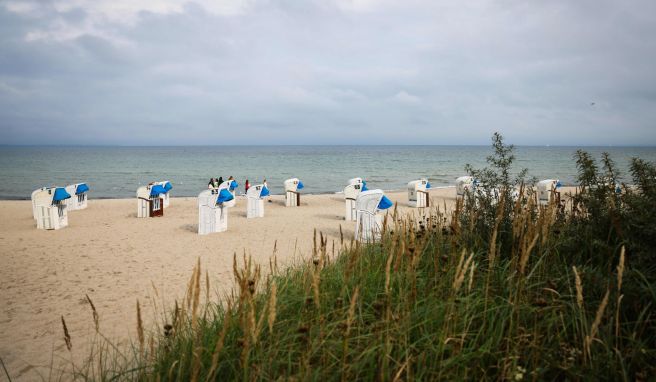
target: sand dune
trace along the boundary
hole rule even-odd
[[[342,195],[310,195],[302,197],[302,207],[285,209],[282,196],[273,196],[270,203],[265,203],[265,217],[261,219],[246,219],[244,198],[238,198],[237,205],[230,210],[228,232],[197,236],[198,212],[195,198],[174,198],[162,218],[136,219],[136,199],[108,200],[90,200],[86,210],[69,213],[69,227],[56,231],[36,230],[29,201],[0,201],[0,255],[3,263],[0,269],[0,354],[13,378],[28,380],[38,378],[37,372],[45,373],[52,360],[56,367],[72,359],[78,363],[88,355],[88,346],[94,335],[92,313],[84,295],[91,297],[99,313],[101,332],[118,344],[126,346],[136,330],[136,302],[138,298],[147,325],[160,319],[162,306],[169,307],[173,299],[182,297],[196,260],[200,257],[203,273],[208,272],[216,300],[220,294],[230,290],[233,282],[232,270],[233,254],[245,251],[261,264],[267,264],[277,241],[279,264],[287,264],[311,252],[313,229],[321,231],[332,240],[339,241],[339,229],[341,224],[346,240],[353,237],[354,223],[343,221],[344,203]],[[431,190],[433,203],[452,205],[455,198],[455,188]],[[407,207],[405,192],[386,193],[394,201],[398,201],[401,211],[418,211]],[[74,348],[68,353],[63,338],[61,315],[65,318]]]

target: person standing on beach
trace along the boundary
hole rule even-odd
[[[215,178],[211,178],[208,183],[208,189],[216,188],[215,187]]]
[[[244,186],[245,190],[245,193],[247,193],[249,188],[250,188],[249,180],[247,179],[246,178]]]
[[[219,187],[223,182],[223,178],[221,177],[219,177],[218,182]]]

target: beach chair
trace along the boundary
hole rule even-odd
[[[476,188],[478,182],[474,178],[470,176],[463,176],[456,179],[456,198],[460,199],[464,198],[467,193],[473,192]]]
[[[288,179],[284,181],[285,195],[285,203],[286,207],[295,207],[300,206],[300,195],[299,190],[303,189],[304,187],[303,183],[297,178]]]
[[[140,187],[137,190],[138,208],[137,217],[142,218],[164,216],[164,204],[163,195],[166,194],[166,189],[160,184],[153,183],[149,185]]]
[[[36,190],[32,192],[31,196],[32,208],[33,213],[33,217],[36,221],[37,217],[37,206],[36,202],[37,202],[36,196],[42,191],[47,189],[47,187],[43,187],[41,188]]]
[[[357,196],[363,191],[367,191],[366,182],[361,178],[354,178],[349,180],[349,184],[344,188],[345,206],[345,221],[356,221],[356,211],[355,204]]]
[[[159,195],[162,200],[164,208],[168,208],[170,204],[170,192],[172,188],[170,181],[159,181],[154,183],[154,184],[159,185],[163,187],[165,191],[165,192]]]
[[[44,188],[37,190],[32,194],[32,198],[35,208],[35,217],[38,229],[53,230],[60,229],[68,225],[67,208],[66,200],[72,197],[63,187],[54,187],[52,188]]]
[[[239,187],[237,182],[235,181],[237,180],[231,179],[233,180],[228,180],[229,184],[229,188],[228,186],[229,192],[234,196],[232,197],[236,197],[236,189]]]
[[[423,178],[421,179],[409,182],[407,186],[408,190],[408,198],[410,207],[423,208],[430,206],[430,200],[428,191],[431,186],[427,179]]]
[[[538,201],[540,205],[547,205],[553,201],[559,204],[560,200],[560,194],[557,190],[562,186],[559,180],[553,179],[546,179],[548,180],[543,180],[537,183]]]
[[[263,184],[258,184],[250,187],[246,193],[247,201],[247,218],[255,218],[264,217],[264,200],[263,198],[270,195],[268,188]]]
[[[374,241],[380,238],[382,230],[382,216],[377,212],[390,208],[393,204],[384,194],[382,190],[378,189],[360,192],[356,199],[356,216],[355,239],[361,241]]]
[[[65,188],[67,192],[72,196],[66,200],[67,208],[68,211],[79,210],[87,208],[87,203],[89,187],[86,183],[79,183],[70,185]]]
[[[236,204],[236,199],[235,190],[238,186],[237,182],[234,180],[227,180],[222,183],[221,183],[217,189],[218,190],[222,190],[224,189],[232,195],[232,199],[228,200],[225,200],[221,203],[224,203],[226,207],[230,208],[235,206]]]
[[[198,235],[204,235],[217,232],[223,232],[227,230],[228,226],[228,209],[234,206],[234,197],[229,189],[229,181],[223,183],[219,188],[215,188],[202,191],[198,197],[199,218]]]

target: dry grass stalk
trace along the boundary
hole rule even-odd
[[[168,372],[168,380],[174,380],[173,376],[173,372],[175,368],[178,364],[180,362],[179,360],[175,360],[171,365]]]
[[[136,303],[137,313],[137,333],[140,346],[140,355],[143,356],[144,348],[144,344],[145,340],[144,335],[144,331],[142,318],[140,304],[139,305],[139,300],[137,298],[137,305]]]
[[[520,270],[520,274],[524,274],[527,263],[531,252],[536,244],[539,237],[539,233],[536,233],[532,241],[522,250],[520,258],[520,265],[519,263]]]
[[[194,271],[194,275],[195,279],[194,279],[192,292],[193,296],[192,315],[192,326],[193,330],[197,330],[198,311],[200,300],[200,279],[201,271],[200,258],[198,258],[196,267]]]
[[[210,284],[209,273],[206,269],[205,281],[206,293],[206,303],[209,303],[210,295]]]
[[[341,224],[339,225],[340,241],[340,245],[343,246],[344,244],[344,237]]]
[[[621,251],[619,262],[617,268],[618,275],[617,276],[618,283],[617,286],[618,294],[621,290],[623,277],[624,270],[625,256],[625,248],[626,247],[622,246]]]
[[[586,336],[586,350],[589,357],[590,355],[590,347],[592,342],[596,336],[600,324],[608,302],[610,290],[608,288],[597,310],[590,332],[589,336]]]
[[[64,338],[66,345],[67,349],[70,351],[72,348],[72,343],[70,335],[66,324],[64,318],[62,314],[61,318],[64,334]]]
[[[355,312],[357,300],[359,295],[359,287],[356,287],[356,288],[351,298],[348,313],[346,325],[345,336],[348,336],[350,332],[353,321],[355,316]]]
[[[314,268],[312,275],[312,286],[313,292],[314,302],[316,309],[320,309],[320,275],[321,271],[320,264],[321,266],[321,261],[319,261],[319,265]]]
[[[92,311],[93,321],[94,319],[94,324],[96,332],[100,331],[99,330],[99,316],[95,307],[92,301],[89,296],[85,294],[87,301],[91,307]]]
[[[203,349],[201,347],[195,346],[192,352],[193,360],[191,378],[188,380],[191,382],[196,382],[198,381],[198,377],[200,373],[201,364],[200,360]]]
[[[385,273],[385,293],[389,295],[390,288],[391,272],[391,265],[394,258],[394,251],[390,251],[386,264]]]
[[[155,349],[154,340],[153,336],[149,336],[149,360],[151,363],[151,364],[155,362],[155,353],[156,355]]]
[[[464,281],[467,272],[473,259],[474,253],[472,252],[467,259],[463,265],[464,254],[465,256],[465,250],[463,250],[459,264],[456,270],[456,275],[454,279],[453,285],[454,293],[458,292]]]
[[[273,332],[273,325],[275,321],[276,317],[277,309],[277,284],[273,281],[271,287],[270,294],[268,304],[268,323],[269,333],[272,334]]]
[[[454,282],[453,284],[455,288],[455,283],[459,275],[461,269],[465,260],[466,249],[463,249],[460,256],[458,264],[456,267],[456,271],[454,277]]]
[[[505,203],[505,198],[503,193],[502,195],[499,204],[497,207],[497,211],[492,235],[490,243],[488,258],[488,266],[490,270],[493,266],[496,258],[497,247],[496,249],[496,244],[499,226],[503,218],[503,214]]]
[[[583,308],[583,291],[581,279],[577,270],[576,266],[573,266],[573,269],[575,277],[576,297],[577,304],[580,310],[584,309]]]
[[[219,356],[223,348],[226,334],[230,325],[229,322],[229,318],[232,313],[231,306],[229,305],[224,315],[222,328],[217,339],[214,350],[212,356],[212,360],[210,369],[207,376],[206,381],[210,381],[215,379],[215,375],[218,365]]]
[[[557,205],[555,201],[548,205],[545,211],[544,218],[542,215],[540,216],[541,220],[540,224],[541,230],[541,237],[542,235],[541,245],[544,246],[548,240],[549,234],[548,236],[549,230],[555,222],[557,209]]]
[[[620,330],[620,305],[624,295],[621,294],[621,290],[623,278],[625,257],[625,249],[624,245],[621,249],[621,252],[618,266],[617,267],[617,293],[618,297],[617,298],[615,320],[615,334],[617,338],[619,338]]]
[[[468,288],[467,292],[470,293],[472,288],[474,277],[474,273],[476,266],[476,262],[473,262],[469,270],[469,279]]]

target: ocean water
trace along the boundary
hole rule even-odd
[[[493,152],[490,146],[305,146],[119,147],[26,147],[0,146],[0,199],[29,199],[32,190],[45,186],[62,186],[85,181],[91,188],[90,198],[133,198],[137,188],[151,181],[168,180],[173,184],[172,196],[195,196],[206,188],[210,177],[236,177],[242,192],[245,179],[249,179],[251,184],[259,183],[266,178],[273,194],[283,193],[283,180],[295,176],[303,181],[306,193],[331,193],[341,191],[349,179],[358,176],[366,179],[370,188],[389,190],[403,189],[408,182],[426,176],[434,187],[453,186],[457,177],[465,175],[464,166],[468,163],[480,168],[486,165],[485,158]],[[567,185],[576,183],[576,166],[573,157],[577,147],[538,147],[518,146],[515,151],[516,159],[514,169],[528,168],[530,175],[540,179],[557,178]],[[631,157],[638,157],[656,163],[656,147],[583,147],[596,158],[600,158],[603,151],[610,153],[626,181],[630,181],[629,166]]]

